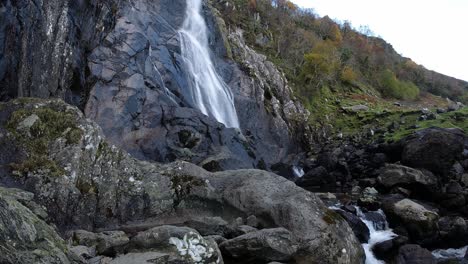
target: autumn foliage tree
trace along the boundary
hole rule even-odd
[[[340,67],[340,55],[336,46],[334,42],[328,39],[318,43],[318,44],[314,46],[310,52],[304,55],[305,63],[302,68],[302,76],[307,84],[315,86],[316,89],[318,89],[323,85],[334,80],[336,76],[337,71]]]
[[[350,66],[347,65],[342,68],[340,77],[341,81],[347,84],[353,84],[357,79],[357,73],[353,70],[354,69]]]
[[[340,89],[353,89],[363,87],[379,91],[387,97],[406,98],[416,98],[419,90],[426,91],[439,95],[450,97],[455,100],[463,100],[468,103],[468,87],[465,82],[430,71],[397,53],[390,44],[373,34],[368,27],[364,27],[359,30],[354,29],[349,22],[339,23],[327,17],[319,17],[310,9],[299,8],[289,0],[217,0],[212,1],[221,12],[230,30],[241,28],[247,44],[266,56],[284,71],[291,85],[295,87],[297,92],[305,98],[325,85],[335,90]]]

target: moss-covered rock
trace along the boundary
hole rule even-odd
[[[60,264],[74,263],[69,260],[68,256],[68,251],[64,240],[57,234],[55,230],[43,221],[29,209],[16,199],[23,197],[24,193],[20,191],[11,189],[0,188],[0,263],[11,263],[24,264],[37,263]]]
[[[30,170],[26,177],[17,178],[10,173],[1,176],[0,180],[13,182],[17,185],[34,193],[36,202],[47,208],[50,218],[62,230],[77,229],[127,230],[133,232],[168,223],[181,223],[204,216],[219,217],[231,222],[240,217],[255,215],[261,226],[267,228],[286,227],[295,238],[301,238],[297,253],[293,257],[297,263],[324,263],[355,264],[362,263],[363,251],[348,224],[344,221],[326,221],[328,211],[319,198],[281,177],[265,171],[255,170],[241,170],[212,173],[187,162],[179,161],[165,165],[140,161],[106,142],[101,130],[96,124],[82,116],[77,108],[68,107],[63,101],[45,100],[24,105],[15,101],[6,103],[0,113],[0,132],[21,121],[11,121],[14,114],[22,109],[52,109],[46,112],[68,111],[73,121],[66,126],[60,126],[54,122],[45,122],[42,131],[67,131],[69,127],[81,129],[83,133],[80,140],[69,142],[60,132],[46,132],[43,138],[48,149],[44,152],[30,147],[24,139],[31,138],[35,140],[42,137],[30,137],[26,132],[8,131],[11,141],[0,140],[0,149],[8,142],[18,148],[26,157],[32,153],[40,153],[63,168],[64,175],[57,177],[50,177],[50,172],[43,170]],[[33,113],[41,119],[42,110]],[[3,159],[0,159],[0,166],[4,166]],[[36,126],[38,118],[34,123],[31,127]],[[32,116],[28,112],[25,117]],[[12,120],[25,120],[20,118]]]
[[[75,112],[68,110],[66,106],[62,105],[58,102],[52,102],[51,106],[41,104],[38,99],[30,98],[23,98],[16,100],[5,127],[11,134],[15,141],[19,143],[24,149],[27,154],[25,159],[18,163],[11,164],[12,169],[16,171],[19,175],[27,176],[28,173],[39,171],[43,171],[54,177],[64,175],[64,169],[57,165],[49,156],[49,149],[53,143],[59,140],[64,140],[66,144],[76,144],[80,141],[83,134],[83,130],[77,127],[76,121],[79,116]]]

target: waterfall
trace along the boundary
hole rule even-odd
[[[219,122],[223,123],[227,127],[239,128],[239,123],[234,103],[234,98],[229,86],[224,82],[217,72],[210,57],[210,53],[208,43],[208,31],[206,23],[201,13],[202,5],[202,0],[187,0],[187,5],[186,16],[181,29],[179,31],[181,42],[181,53],[188,73],[189,87],[195,107],[199,109],[204,114],[208,116],[213,117]]]

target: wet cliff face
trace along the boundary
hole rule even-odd
[[[5,0],[0,5],[0,88],[0,100],[6,100],[17,97],[60,97],[76,104],[80,104],[80,98],[85,94],[86,78],[86,54],[97,45],[108,30],[112,27],[117,4],[110,1],[61,1],[21,0],[17,1]]]
[[[4,87],[0,94],[2,101],[19,96],[50,97],[60,97],[73,104],[83,106],[87,116],[98,123],[112,142],[128,151],[137,158],[166,162],[182,159],[196,163],[210,170],[219,170],[256,167],[265,168],[284,159],[290,154],[302,151],[300,145],[307,113],[293,98],[284,76],[274,65],[245,45],[241,32],[234,29],[227,30],[222,19],[208,1],[204,3],[203,11],[210,31],[209,37],[213,60],[218,72],[232,89],[239,118],[242,132],[226,128],[215,120],[192,108],[191,97],[187,88],[187,77],[181,57],[178,30],[183,22],[186,7],[185,0],[135,0],[131,1],[67,1],[22,1],[8,2],[0,8],[3,13],[0,34],[0,84]]]

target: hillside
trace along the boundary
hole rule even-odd
[[[244,31],[244,35],[248,44],[258,50],[267,55],[269,59],[281,66],[300,95],[309,97],[326,85],[334,90],[350,91],[400,99],[418,99],[417,86],[421,93],[430,93],[457,101],[468,102],[468,83],[427,69],[422,65],[418,65],[409,58],[402,57],[391,45],[381,38],[365,35],[352,28],[349,23],[338,24],[327,16],[321,17],[313,13],[313,10],[302,9],[287,0],[220,0],[215,2],[226,18],[228,25],[232,28],[240,27]]]
[[[334,92],[348,92],[371,95],[387,98],[393,98],[405,100],[418,100],[420,94],[430,93],[438,96],[447,97],[455,101],[468,102],[468,83],[427,69],[408,58],[403,57],[388,43],[384,40],[376,37],[365,35],[352,28],[349,23],[338,24],[326,16],[321,18],[311,10],[303,9],[286,0],[217,0],[216,5],[223,14],[230,28],[241,28],[248,44],[260,52],[266,54],[269,59],[281,67],[287,75],[288,79],[293,85],[297,94],[301,96],[305,104],[311,103],[312,98],[320,93],[321,89],[327,87]]]
[[[386,129],[400,118],[401,113],[412,112],[416,123],[421,115],[420,110],[428,108],[435,113],[437,109],[453,106],[459,101],[466,104],[468,99],[468,83],[427,69],[408,58],[403,57],[388,43],[383,39],[363,34],[352,28],[349,23],[339,24],[327,17],[320,17],[311,10],[303,9],[288,1],[252,0],[216,0],[216,5],[223,15],[230,30],[237,30],[241,29],[247,44],[266,56],[283,70],[296,95],[311,113],[309,120],[316,140],[326,140],[330,137],[341,135],[361,138],[372,131],[373,139],[387,140],[397,138],[393,129]],[[368,110],[365,119],[342,109],[356,105],[365,105]],[[412,131],[428,126],[424,124],[405,123],[400,129],[404,135]],[[439,121],[433,124],[445,127],[460,127],[450,119],[446,120],[443,115]]]

